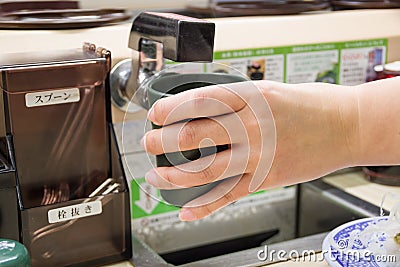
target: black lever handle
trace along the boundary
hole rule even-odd
[[[213,59],[213,52],[215,29],[214,23],[203,20],[175,14],[169,13],[143,12],[137,16],[133,22],[129,39],[129,47],[140,52],[141,46],[141,39],[147,39],[161,43],[163,46],[163,57],[178,62],[187,62],[200,61],[211,62]]]

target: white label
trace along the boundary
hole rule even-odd
[[[50,210],[48,212],[48,221],[50,224],[64,221],[86,217],[101,214],[102,212],[102,205],[101,201],[91,201],[93,202],[88,202],[64,207]]]
[[[340,83],[344,85],[356,85],[364,83],[375,79],[376,74],[374,70],[374,66],[383,64],[386,57],[386,50],[384,46],[376,46],[378,47],[355,48],[347,49],[343,49],[341,53],[341,64],[340,79]]]
[[[32,107],[52,105],[68,103],[79,102],[80,100],[80,94],[78,88],[69,88],[71,89],[56,90],[39,92],[31,93],[26,93],[25,98],[26,107]]]
[[[284,66],[285,62],[284,55],[273,55],[271,56],[266,56],[265,59],[265,73],[264,79],[272,81],[283,82],[284,82]]]
[[[329,70],[333,71],[334,66],[338,61],[338,50],[328,50],[326,51],[309,52],[299,53],[291,53],[287,55],[287,64],[286,75],[288,83],[298,83],[313,82],[317,81],[319,74]]]

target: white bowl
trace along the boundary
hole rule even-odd
[[[387,216],[380,217],[364,218],[346,223],[332,230],[325,238],[323,242],[322,249],[324,254],[324,258],[331,267],[386,267],[388,264],[369,251],[367,249],[366,245],[360,240],[356,238],[358,233],[362,232],[367,227],[383,220],[388,220]],[[386,237],[382,237],[382,243],[386,241]],[[400,267],[400,262],[396,264]]]

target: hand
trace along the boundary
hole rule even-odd
[[[229,144],[229,149],[204,158],[174,167],[159,167],[149,171],[146,175],[147,182],[161,189],[189,187],[208,183],[218,180],[223,180],[216,188],[200,197],[184,205],[180,212],[180,219],[189,221],[200,219],[233,202],[255,191],[294,184],[314,179],[341,168],[354,165],[358,153],[352,144],[357,143],[358,134],[357,107],[357,100],[354,88],[325,84],[302,84],[292,85],[265,81],[249,82],[210,86],[188,91],[157,101],[147,116],[154,123],[164,127],[148,132],[143,139],[143,146],[147,152],[156,155],[181,150],[188,150],[204,146]],[[197,118],[185,123],[181,121],[192,118]]]

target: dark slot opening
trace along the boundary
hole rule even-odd
[[[228,240],[220,242],[191,248],[173,252],[163,254],[159,255],[166,261],[171,264],[176,265],[180,265],[201,260],[210,258],[222,255],[236,252],[257,247],[267,240],[279,233],[279,229],[275,229],[267,232],[260,233],[240,238]]]

